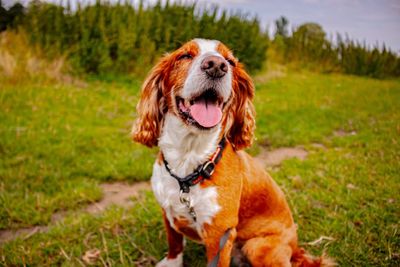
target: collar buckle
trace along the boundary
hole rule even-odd
[[[180,190],[184,193],[190,193],[190,186],[194,186],[205,179],[209,179],[213,174],[216,168],[216,164],[220,161],[222,156],[222,152],[225,146],[226,141],[223,137],[218,146],[216,151],[209,161],[199,165],[194,172],[182,178],[178,176],[173,173],[168,165],[168,163],[165,158],[163,159],[165,167],[169,174],[179,182]]]

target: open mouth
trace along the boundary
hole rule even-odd
[[[198,127],[202,129],[209,129],[217,125],[221,121],[222,117],[223,100],[221,96],[217,93],[215,89],[208,89],[201,94],[201,95],[194,97],[189,100],[186,100],[180,97],[176,97],[176,101],[180,115],[189,123]]]

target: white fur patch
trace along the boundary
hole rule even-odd
[[[219,41],[215,40],[200,39],[198,38],[193,40],[198,44],[200,50],[200,54],[204,54],[208,52],[218,54],[216,48],[217,50],[217,46],[219,43]]]
[[[190,173],[200,164],[206,161],[211,154],[216,150],[220,128],[218,127],[209,131],[195,131],[193,127],[186,126],[180,119],[173,115],[168,113],[165,118],[164,125],[161,136],[159,140],[159,146],[173,173],[180,177],[184,177]],[[188,208],[179,201],[179,186],[177,181],[169,174],[164,165],[156,162],[153,167],[153,174],[151,180],[153,191],[157,200],[165,211],[166,215],[172,226],[173,218],[185,217],[190,223],[189,226],[195,228],[200,237],[204,223],[211,223],[214,216],[219,212],[220,208],[217,202],[217,188],[213,187],[201,188],[199,184],[190,188],[190,196],[197,218],[196,223],[188,212]]]
[[[204,162],[209,156],[215,152],[219,141],[220,125],[208,130],[201,130],[196,127],[186,125],[182,120],[175,115],[168,112],[165,117],[161,135],[159,139],[158,144],[173,173],[181,177],[185,176],[192,172],[200,164]]]
[[[183,266],[183,253],[181,253],[174,259],[169,259],[166,257],[162,260],[156,264],[156,267],[179,267]]]

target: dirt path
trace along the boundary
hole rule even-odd
[[[76,211],[76,213],[80,213],[85,212],[91,214],[99,214],[112,205],[116,205],[128,208],[133,204],[132,199],[139,196],[140,192],[144,190],[151,190],[150,182],[138,182],[133,184],[129,184],[121,182],[116,182],[114,183],[105,183],[100,185],[103,191],[103,198],[99,201],[88,205],[80,210]],[[53,214],[49,225],[43,226],[37,226],[24,228],[0,230],[0,244],[13,240],[19,237],[26,239],[37,233],[47,232],[50,226],[55,223],[64,219],[68,212],[64,211],[60,211]]]
[[[263,163],[266,167],[273,167],[278,166],[285,160],[293,158],[298,158],[299,160],[303,160],[307,158],[308,153],[304,148],[298,147],[282,147],[284,148],[279,148],[274,150],[270,150],[264,149],[256,156],[256,160],[257,159]]]
[[[139,196],[139,193],[144,190],[151,190],[150,182],[138,182],[133,184],[129,184],[121,182],[116,182],[114,183],[105,183],[100,185],[103,191],[103,198],[97,202],[88,205],[80,210],[76,211],[76,213],[80,213],[85,212],[91,214],[98,214],[102,212],[112,205],[116,205],[128,208],[133,204],[132,199]],[[273,167],[278,166],[285,160],[292,158],[296,158],[303,160],[307,157],[308,153],[304,148],[298,147],[285,147],[272,150],[263,149],[256,157],[256,159],[262,162],[267,167]],[[19,237],[26,239],[37,233],[47,232],[50,226],[55,223],[64,219],[68,212],[66,211],[59,211],[52,215],[51,224],[44,226],[38,226],[16,229],[12,229],[0,230],[0,244],[13,240]]]
[[[105,183],[100,185],[103,191],[103,198],[98,202],[96,202],[88,206],[84,210],[91,214],[95,214],[99,213],[103,211],[107,208],[112,205],[116,205],[121,206],[126,208],[130,207],[133,203],[132,198],[139,196],[139,193],[145,190],[151,190],[150,182],[138,182],[130,185],[128,184],[119,182],[115,183]]]

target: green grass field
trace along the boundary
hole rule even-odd
[[[341,266],[400,266],[400,233],[399,228],[400,208],[398,195],[400,191],[400,80],[383,81],[349,76],[305,73],[289,73],[284,77],[258,84],[255,102],[257,113],[256,144],[248,151],[254,155],[266,147],[270,149],[285,146],[304,146],[310,153],[305,161],[287,160],[280,167],[268,170],[286,193],[299,229],[300,240],[307,249],[317,255],[324,251],[337,260]],[[129,134],[134,117],[140,81],[117,79],[90,80],[83,88],[41,80],[15,80],[1,79],[0,84],[0,229],[6,229],[48,224],[54,211],[71,212],[101,198],[100,183],[107,181],[123,181],[132,182],[149,179],[157,149],[151,150],[130,141]],[[40,266],[85,266],[84,256],[87,251],[97,249],[101,252],[95,265],[120,266],[152,266],[166,251],[165,235],[161,219],[161,211],[149,191],[135,201],[135,206],[127,210],[115,206],[100,215],[70,213],[66,219],[51,226],[49,232],[11,241],[0,245],[0,265],[11,266],[19,265]],[[187,266],[204,266],[204,252],[201,246],[188,243],[185,258]],[[313,245],[306,243],[327,235],[334,239]]]

